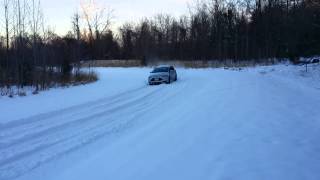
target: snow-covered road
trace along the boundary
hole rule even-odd
[[[151,180],[176,179],[191,180],[200,179],[225,180],[229,179],[246,180],[281,180],[285,179],[296,180],[320,180],[320,130],[320,90],[294,75],[286,73],[296,70],[291,67],[277,66],[236,71],[220,69],[210,69],[194,70],[178,69],[179,80],[171,85],[147,86],[145,80],[150,69],[131,68],[127,69],[98,69],[102,79],[95,84],[67,89],[54,90],[35,96],[17,99],[0,99],[0,105],[5,108],[0,111],[0,158],[0,180],[14,179],[25,180],[90,180]]]

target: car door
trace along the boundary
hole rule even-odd
[[[173,80],[175,79],[176,73],[175,69],[171,66],[170,69],[170,79]]]

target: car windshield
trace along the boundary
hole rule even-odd
[[[167,67],[159,67],[161,68],[156,68],[150,73],[155,73],[164,72],[168,72],[169,70],[169,68]]]

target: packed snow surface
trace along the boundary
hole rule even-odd
[[[161,180],[169,179],[176,180],[234,180],[320,180],[320,174],[320,130],[320,87],[319,66],[310,67],[309,72],[304,72],[304,67],[287,65],[279,65],[267,67],[247,68],[241,70],[229,69],[178,69],[178,81],[170,85],[148,86],[146,81],[150,68],[107,68],[96,69],[100,75],[100,81],[92,84],[64,89],[54,89],[37,95],[11,99],[4,97],[0,98],[0,180],[16,179],[21,180]]]

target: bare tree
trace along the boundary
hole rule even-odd
[[[6,43],[6,71],[8,71],[9,67],[9,40],[10,42],[9,38],[10,34],[9,36],[9,0],[4,0],[3,3],[4,7],[4,11],[5,25],[5,31],[6,35],[5,33]]]
[[[77,66],[76,70],[76,74],[78,74],[80,71],[80,43],[81,39],[80,22],[80,16],[78,12],[76,12],[72,18],[72,22],[73,32],[75,36],[76,40],[76,53],[75,51],[76,55],[75,54],[76,58],[76,66]]]
[[[82,2],[81,5],[83,17],[87,25],[87,26],[89,33],[89,41],[93,41],[94,39],[98,40],[100,39],[100,35],[105,33],[109,30],[113,16],[113,10],[110,9],[103,5],[99,4],[97,4],[95,0],[90,0],[86,3]]]
[[[30,20],[30,27],[32,35],[33,47],[33,54],[34,64],[37,64],[37,60],[39,55],[38,50],[39,48],[37,44],[37,36],[39,36],[39,33],[41,26],[42,13],[40,7],[40,0],[32,0],[31,8],[30,11],[32,15],[31,19]]]
[[[80,42],[81,37],[80,24],[80,18],[81,18],[79,13],[77,11],[72,18],[72,23],[73,31],[78,42],[79,40]]]
[[[41,46],[40,41],[41,41],[40,34],[43,16],[41,9],[41,1],[39,0],[32,0],[30,7],[29,5],[30,18],[29,22],[30,26],[30,29],[32,37],[32,47],[33,61],[33,65],[36,66],[41,64],[43,70],[42,77],[42,81],[41,85],[43,89],[44,88],[44,84],[43,82],[45,81],[43,77],[46,69],[44,61],[45,59],[40,57]],[[40,79],[38,77],[38,73],[34,73],[33,77],[34,83],[36,87],[36,91],[38,91],[40,82],[39,84]],[[42,60],[40,63],[40,59]]]

